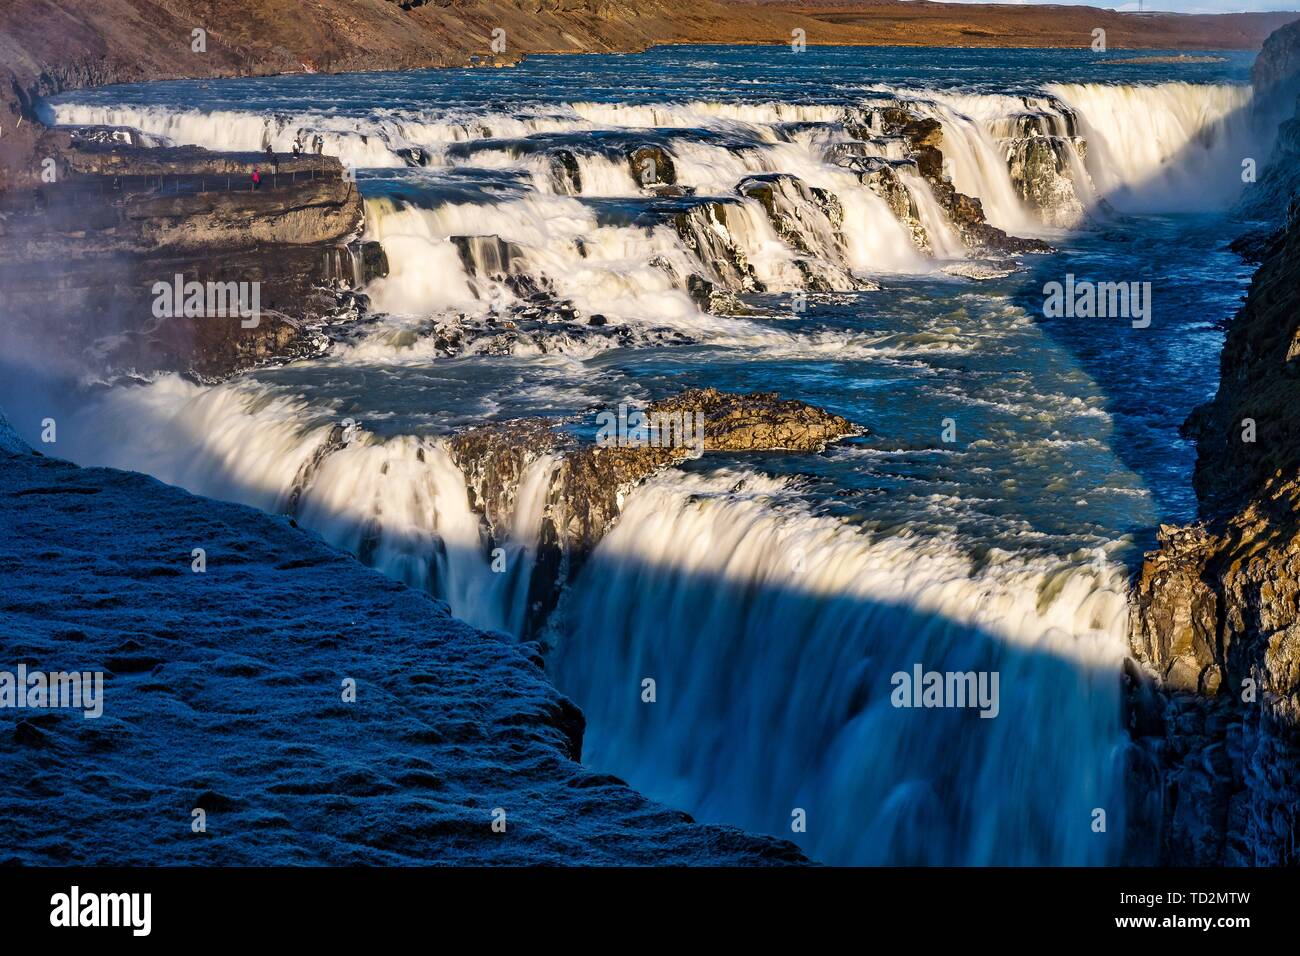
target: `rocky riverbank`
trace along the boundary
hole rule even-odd
[[[1195,483],[1203,518],[1191,527],[1161,529],[1159,549],[1148,554],[1136,586],[1132,635],[1134,656],[1156,677],[1152,688],[1135,674],[1131,727],[1157,783],[1161,824],[1157,859],[1172,864],[1294,865],[1300,861],[1300,515],[1300,434],[1295,421],[1300,395],[1300,219],[1283,183],[1295,173],[1289,138],[1300,125],[1299,110],[1284,127],[1274,163],[1260,184],[1271,198],[1273,215],[1289,212],[1282,228],[1254,247],[1261,262],[1245,303],[1230,325],[1222,356],[1220,387],[1214,399],[1194,412],[1185,427],[1198,447]],[[1292,102],[1300,72],[1300,26],[1291,26],[1270,38],[1254,74],[1264,96],[1285,89]]]
[[[0,864],[46,865],[491,864],[744,865],[805,863],[793,844],[727,827],[707,826],[646,800],[616,779],[581,766],[583,715],[546,680],[536,648],[483,633],[449,616],[446,606],[373,572],[283,517],[195,496],[142,475],[73,465],[32,452],[0,418],[0,619],[0,647],[7,670],[103,672],[102,715],[91,719],[72,709],[6,710],[0,725]]]
[[[8,360],[36,362],[84,378],[110,378],[172,370],[209,382],[251,367],[316,354],[328,341],[313,328],[348,302],[347,292],[383,270],[382,256],[366,256],[354,242],[362,223],[362,201],[337,159],[321,156],[277,157],[273,165],[265,155],[213,153],[200,149],[138,145],[138,134],[123,130],[82,128],[49,130],[37,145],[49,168],[49,180],[32,193],[10,193],[0,201],[0,239],[7,247],[0,269],[7,319],[0,327],[0,343]],[[252,172],[262,168],[261,188],[253,189]]]

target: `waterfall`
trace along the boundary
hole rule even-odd
[[[334,546],[349,551],[388,576],[447,601],[458,616],[482,628],[522,634],[527,592],[553,456],[540,456],[523,474],[506,540],[494,543],[503,549],[502,571],[493,570],[493,550],[480,516],[469,507],[465,477],[439,440],[400,435],[384,439],[360,427],[345,445],[330,441],[338,416],[248,380],[204,388],[167,375],[144,387],[114,388],[72,414],[65,441],[79,462],[128,469],[146,468],[153,476],[196,493],[240,502],[274,513],[290,514]]]
[[[1143,211],[1170,208],[1171,203],[1184,210],[1224,207],[1233,201],[1242,188],[1241,165],[1244,157],[1266,155],[1267,143],[1259,143],[1248,114],[1253,90],[1247,86],[1221,85],[1210,86],[1175,82],[1146,86],[1116,86],[1097,84],[1054,84],[1047,89],[1078,113],[1081,133],[1090,146],[1086,165],[1102,196],[1125,210]]]
[[[911,359],[924,349],[951,350],[969,313],[955,308],[941,331],[897,332],[868,310],[836,326],[796,320],[794,293],[852,302],[845,293],[890,293],[894,281],[909,299],[950,304],[930,281],[905,278],[997,258],[1010,274],[1024,246],[990,247],[970,238],[976,198],[988,223],[1017,236],[1053,236],[1118,210],[1230,202],[1246,150],[1246,87],[1169,83],[1144,86],[1058,84],[1020,93],[978,94],[926,89],[855,88],[848,103],[682,101],[286,112],[57,102],[43,108],[52,123],[126,125],[173,143],[231,150],[289,149],[297,140],[362,169],[366,239],[382,244],[389,272],[366,286],[372,313],[348,327],[319,366],[340,378],[440,373],[449,353],[511,361],[544,353],[579,382],[609,370],[572,357],[666,342],[734,349],[717,363],[763,360],[780,388],[782,359],[814,359],[823,378],[834,361]],[[1124,569],[1027,550],[1020,554],[906,526],[884,534],[813,509],[797,480],[702,466],[622,490],[622,515],[568,586],[545,630],[552,676],[587,714],[586,760],[699,817],[796,839],[816,859],[833,863],[1003,864],[1116,862],[1125,823],[1119,669],[1126,646]],[[205,388],[171,377],[94,392],[60,424],[60,452],[82,463],[139,469],[194,491],[287,515],[391,577],[446,601],[454,613],[481,627],[522,635],[557,457],[539,452],[519,473],[507,521],[488,528],[446,439],[380,419],[344,429],[345,403],[315,398],[305,380],[253,375]],[[893,706],[891,678],[914,669],[999,675],[999,714]],[[714,359],[695,348],[680,370],[650,369],[647,391]],[[493,399],[474,394],[476,420],[494,415]],[[577,409],[605,393],[574,388]],[[655,702],[643,702],[644,680],[654,680]]]
[[[945,865],[1114,862],[1124,813],[1119,663],[1125,653],[1126,589],[1122,574],[995,554],[979,571],[953,542],[902,536],[878,538],[783,502],[784,482],[745,472],[708,476],[668,475],[639,488],[563,604],[550,665],[558,684],[587,714],[586,758],[651,795],[709,821],[724,821],[797,840],[815,858],[829,863]],[[891,675],[918,665],[934,671],[997,671],[1001,713],[984,720],[971,710],[902,710],[891,705]],[[1108,834],[1092,832],[1093,810],[1107,811]],[[804,810],[808,830],[791,833],[792,813]],[[643,702],[643,680],[654,680],[656,701]]]
[[[731,291],[789,291],[805,287],[846,289],[876,274],[922,270],[967,255],[960,235],[920,174],[900,168],[917,220],[909,221],[863,183],[855,165],[863,156],[906,163],[909,150],[891,126],[897,111],[941,125],[942,173],[959,192],[980,200],[988,222],[1014,235],[1031,236],[1077,224],[1103,200],[1120,209],[1166,208],[1172,198],[1194,197],[1200,206],[1225,206],[1239,192],[1241,157],[1264,149],[1251,139],[1248,86],[1171,83],[1145,85],[1052,84],[1033,94],[984,94],[878,87],[856,105],[690,101],[655,104],[577,102],[503,112],[296,114],[56,102],[42,108],[51,123],[126,125],[171,142],[220,149],[289,151],[296,140],[364,170],[423,167],[435,170],[518,171],[530,187],[520,204],[448,202],[439,210],[437,181],[410,183],[403,209],[368,206],[368,229],[384,246],[395,272],[373,290],[379,309],[413,312],[466,307],[483,295],[469,277],[456,276],[448,237],[497,235],[521,246],[531,268],[555,281],[571,275],[569,298],[600,314],[643,315],[650,308],[679,324],[697,312],[685,294],[691,273],[708,274],[710,263],[690,263],[691,251],[652,223],[671,218],[661,205],[617,224],[602,222],[585,200],[647,199],[668,190],[684,210],[706,200],[735,200],[738,183],[756,176],[785,175],[832,196],[842,212],[843,262],[823,259],[828,244],[791,215],[775,234],[745,202],[724,225],[712,216],[730,248],[743,254],[754,279]]]
[[[993,133],[992,123],[1021,108],[1020,98],[1006,95],[971,95],[940,92],[906,100],[907,104],[923,114],[939,121],[943,130],[943,148],[945,171],[959,191],[981,200],[989,222],[1012,233],[1033,234],[1041,230],[1041,224],[1021,200],[1008,173],[1007,159]]]
[[[1125,647],[1126,598],[1122,571],[993,552],[977,566],[954,539],[879,535],[807,511],[789,480],[726,470],[706,475],[665,474],[630,493],[617,526],[597,547],[550,624],[551,673],[588,715],[586,760],[699,817],[792,837],[826,863],[1100,863],[1114,860],[1123,817],[1119,666]],[[479,626],[520,634],[554,456],[540,455],[521,475],[506,535],[493,543],[467,500],[465,478],[439,440],[358,432],[342,445],[331,441],[332,413],[246,380],[206,389],[168,376],[146,387],[109,390],[65,427],[82,462],[137,468],[192,490],[287,514],[397,580],[446,600],[454,613]],[[919,664],[928,671],[998,672],[1001,699],[995,720],[968,710],[908,710],[890,705],[890,676]],[[788,822],[796,809],[807,813],[807,832],[790,834]],[[1091,813],[1106,810],[1109,836],[1091,831]],[[656,681],[657,702],[641,702],[643,679]],[[503,548],[502,574],[493,569],[493,546]]]

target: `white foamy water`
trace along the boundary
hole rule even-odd
[[[1014,515],[999,517],[1023,534],[1024,552],[995,547],[952,517],[990,504],[943,470],[905,472],[890,493],[914,492],[913,524],[881,531],[816,510],[797,480],[766,475],[754,467],[662,476],[623,494],[624,512],[564,596],[547,632],[555,680],[587,713],[587,760],[698,816],[797,839],[817,860],[840,863],[1103,863],[1118,860],[1125,807],[1118,669],[1126,650],[1124,569],[1028,544],[1051,536]],[[362,169],[399,171],[362,177],[368,239],[382,244],[391,271],[365,288],[381,315],[319,364],[337,379],[425,375],[446,360],[425,321],[519,305],[534,288],[643,337],[599,343],[569,327],[512,345],[502,364],[541,349],[566,353],[579,406],[596,351],[643,345],[659,330],[712,350],[707,360],[771,362],[771,387],[790,393],[781,363],[883,362],[933,353],[968,358],[994,334],[944,289],[925,289],[946,316],[919,327],[765,321],[705,312],[690,291],[702,281],[733,295],[819,290],[848,297],[946,269],[958,275],[1006,274],[978,262],[900,140],[880,136],[883,109],[900,105],[941,125],[945,173],[958,190],[981,201],[989,222],[1017,235],[1061,235],[1050,212],[1028,204],[1010,166],[1017,139],[1046,137],[1059,161],[1059,194],[1076,196],[1083,217],[1117,209],[1180,208],[1195,183],[1198,202],[1227,203],[1236,189],[1249,91],[1236,85],[1056,85],[1021,93],[963,93],[882,86],[852,103],[718,102],[696,96],[665,103],[567,102],[510,109],[377,108],[365,114],[58,103],[50,107],[57,122],[129,125],[180,144],[285,152],[299,139]],[[493,541],[469,504],[465,480],[438,437],[360,429],[348,447],[324,453],[342,408],[303,385],[274,385],[254,375],[207,389],[171,377],[90,397],[61,435],[75,460],[139,469],[199,492],[285,513],[394,578],[446,600],[455,613],[479,625],[521,635],[554,458],[539,456],[522,477],[504,540]],[[971,709],[901,709],[890,704],[891,675],[913,668],[999,674],[999,717],[983,720]],[[1111,420],[1104,409],[1029,381],[1014,396],[963,382],[949,404],[1027,421]],[[1027,457],[1102,444],[1073,432],[1018,444],[1003,435],[970,439],[969,449],[1013,448]],[[670,158],[679,195],[642,188],[631,156],[647,146]],[[870,182],[871,162],[890,162],[915,219],[900,218]],[[1017,474],[980,492],[1015,498]],[[846,455],[903,457],[914,452],[853,448]],[[485,171],[511,186],[475,194]],[[507,573],[493,572],[492,545],[505,547]],[[1091,829],[1095,809],[1107,811],[1107,835]],[[643,680],[655,680],[656,703],[642,702]],[[807,832],[790,832],[794,811],[806,813]],[[1121,482],[1096,493],[1143,494]],[[883,384],[844,379],[844,390]]]
[[[907,156],[897,141],[872,137],[882,124],[875,111],[896,103],[941,123],[944,170],[958,190],[981,200],[989,222],[1019,236],[1051,233],[1044,222],[1085,214],[1103,199],[1125,209],[1167,208],[1170,201],[1226,206],[1240,189],[1239,160],[1251,146],[1248,86],[1176,83],[1145,85],[1053,84],[1032,95],[964,93],[877,87],[891,99],[854,105],[691,101],[655,104],[577,102],[503,113],[379,112],[369,116],[246,112],[59,102],[46,109],[55,123],[128,125],[177,143],[225,149],[288,151],[296,140],[359,168],[398,168],[415,165],[452,169],[518,170],[534,189],[514,203],[469,203],[430,196],[400,209],[387,197],[367,200],[367,235],[383,244],[394,273],[371,288],[379,309],[410,314],[482,308],[491,296],[465,269],[447,240],[454,236],[494,236],[518,244],[524,255],[516,267],[533,280],[552,284],[585,312],[677,329],[699,320],[699,309],[685,293],[690,275],[699,274],[729,291],[794,292],[814,280],[837,289],[882,274],[926,271],[969,254],[925,180],[903,167],[899,174],[931,245],[925,253],[915,246],[908,225],[838,157],[847,144],[855,155],[897,159]],[[679,236],[671,225],[603,223],[580,199],[646,198],[628,154],[571,140],[535,139],[599,131],[654,136],[674,166],[675,183],[701,196],[728,199],[726,222],[698,209],[690,219],[706,218],[713,238]],[[812,257],[775,232],[763,208],[752,199],[736,200],[737,185],[750,176],[782,174],[833,197],[842,213],[840,240],[828,243],[819,209],[802,197],[785,220]],[[1079,206],[1059,213],[1031,208],[1010,173],[1010,143],[1029,135],[1054,139],[1062,194],[1077,195]],[[556,173],[554,150],[566,151],[576,166],[576,179]],[[719,250],[742,264],[743,278],[716,269]],[[855,140],[848,130],[868,132],[866,141]]]
[[[1090,831],[1092,808],[1107,807],[1112,829],[1122,820],[1124,731],[1119,722],[1118,665],[1125,653],[1126,588],[1122,571],[1030,561],[1002,552],[978,570],[953,542],[904,535],[878,538],[788,503],[784,482],[749,473],[664,477],[638,490],[564,605],[553,662],[556,678],[588,714],[587,758],[671,804],[691,807],[698,816],[794,838],[816,858],[833,863],[1101,863],[1113,858],[1117,840]],[[917,664],[928,670],[999,673],[1001,714],[984,720],[972,710],[904,710],[891,705],[891,675]],[[791,834],[791,813],[805,810],[808,832]],[[657,700],[643,702],[642,681],[655,681]]]
[[[1091,147],[1086,164],[1100,195],[1127,210],[1200,210],[1226,206],[1242,191],[1242,159],[1259,153],[1260,145],[1250,119],[1251,87],[1233,85],[1198,85],[1175,82],[1139,87],[1096,84],[1053,84],[1047,88],[1079,115],[1080,131]]]

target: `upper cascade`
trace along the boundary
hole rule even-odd
[[[1017,270],[1016,256],[1050,250],[1050,239],[1112,211],[1165,209],[1173,196],[1195,195],[1207,206],[1227,206],[1240,189],[1239,158],[1251,135],[1248,86],[1170,82],[1150,85],[1050,84],[1020,94],[877,87],[851,103],[672,101],[657,103],[570,102],[444,111],[384,110],[359,115],[219,110],[64,101],[46,105],[47,118],[62,125],[128,127],[157,142],[222,149],[333,154],[361,173],[366,239],[381,246],[387,271],[369,278],[365,293],[376,310],[432,321],[414,336],[430,354],[563,352],[581,354],[632,344],[686,340],[734,341],[754,332],[731,321],[763,309],[799,311],[803,296],[872,291],[890,274],[943,271],[972,280]],[[410,337],[402,333],[390,344],[403,349]]]

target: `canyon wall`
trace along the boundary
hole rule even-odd
[[[7,252],[0,266],[5,321],[0,324],[0,361],[84,379],[179,371],[199,381],[212,381],[260,364],[313,355],[327,344],[315,326],[339,310],[365,278],[360,244],[348,245],[360,232],[363,215],[361,195],[336,158],[318,156],[280,157],[274,167],[260,154],[214,153],[201,149],[134,146],[112,138],[121,131],[56,129],[42,134],[37,148],[55,164],[58,179],[28,195],[15,191],[0,198],[0,238]],[[174,287],[178,277],[221,293],[223,299],[186,312],[182,296],[159,297]],[[266,167],[261,188],[253,189],[252,171],[260,164]]]
[[[1159,778],[1162,826],[1158,859],[1175,864],[1295,865],[1300,859],[1300,455],[1300,433],[1295,416],[1300,400],[1300,227],[1295,198],[1277,185],[1293,173],[1287,140],[1300,126],[1300,112],[1285,126],[1275,165],[1258,184],[1272,191],[1273,212],[1285,221],[1255,249],[1262,260],[1245,302],[1229,328],[1222,355],[1219,393],[1190,416],[1185,428],[1198,447],[1195,481],[1202,519],[1187,528],[1162,527],[1159,549],[1148,554],[1137,583],[1132,630],[1133,654],[1156,678],[1155,686],[1140,686],[1132,696],[1131,728]],[[1269,39],[1254,73],[1264,92],[1293,89],[1300,72],[1300,26],[1291,25]]]

